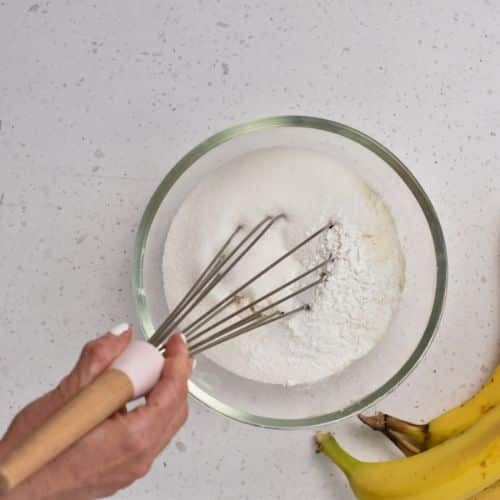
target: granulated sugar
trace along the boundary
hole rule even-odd
[[[311,151],[287,148],[275,148],[255,152],[236,159],[220,168],[201,182],[186,199],[173,220],[167,239],[163,265],[166,295],[170,308],[178,302],[238,224],[251,227],[267,215],[286,214],[216,288],[205,301],[204,308],[214,304],[290,248],[329,221],[336,223],[333,228],[244,291],[244,300],[250,301],[319,263],[332,254],[336,259],[329,267],[327,280],[308,295],[300,296],[284,309],[288,310],[306,301],[312,305],[312,309],[230,341],[206,352],[206,356],[225,368],[241,376],[266,383],[285,384],[310,383],[338,372],[368,353],[379,341],[387,329],[399,299],[404,280],[404,261],[393,219],[384,202],[358,177],[326,156]]]

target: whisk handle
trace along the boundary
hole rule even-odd
[[[46,464],[118,410],[129,401],[143,395],[151,389],[160,376],[163,366],[164,358],[154,347],[144,341],[132,341],[122,355],[103,373],[91,384],[86,387],[61,409],[34,431],[0,463],[0,493],[4,493],[12,489]]]

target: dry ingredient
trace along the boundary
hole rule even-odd
[[[241,262],[215,289],[206,300],[203,307],[213,305],[277,257],[330,220],[336,223],[334,228],[245,291],[245,300],[250,301],[322,261],[331,253],[336,260],[328,267],[329,279],[308,295],[299,297],[287,309],[306,301],[312,305],[311,310],[230,341],[206,352],[206,356],[223,367],[241,376],[261,382],[288,385],[310,383],[339,372],[372,350],[388,328],[399,299],[404,280],[404,260],[393,219],[383,200],[360,178],[325,155],[308,150],[289,148],[273,148],[252,152],[233,160],[202,180],[182,204],[171,225],[166,242],[163,267],[166,296],[170,308],[179,301],[238,223],[250,228],[267,215],[286,214]]]

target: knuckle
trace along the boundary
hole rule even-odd
[[[151,464],[147,462],[139,462],[133,466],[131,473],[134,479],[140,479],[146,476],[149,472],[151,468]]]
[[[115,488],[114,489],[114,494],[118,492],[118,490],[124,489],[130,487],[136,481],[136,477],[132,477],[132,474],[127,475],[129,476],[124,477],[117,483]],[[110,496],[112,495],[107,495]]]
[[[177,397],[182,400],[186,400],[188,396],[188,386],[187,381],[179,381],[176,387]]]
[[[125,444],[126,449],[128,453],[134,456],[142,455],[146,451],[148,447],[147,441],[142,433],[132,431],[128,433]]]
[[[187,398],[188,394],[188,379],[186,379],[185,381],[184,379],[183,386],[183,393]]]
[[[96,341],[94,340],[95,341],[90,341],[86,343],[83,347],[82,351],[84,356],[90,356],[95,349]]]
[[[101,355],[102,353],[102,347],[100,343],[96,341],[91,341],[85,345],[83,350],[85,355],[88,357],[97,357]]]
[[[108,360],[107,351],[103,345],[99,342],[93,341],[85,345],[83,351],[84,356],[91,366],[99,367],[105,365]]]
[[[69,376],[64,377],[56,387],[55,390],[56,395],[63,401],[64,401],[71,397],[74,391],[72,385],[71,377]]]

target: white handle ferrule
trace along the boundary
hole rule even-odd
[[[163,355],[153,346],[147,342],[133,339],[125,350],[113,363],[110,367],[121,371],[127,375],[133,385],[134,391],[134,399],[138,398],[148,393],[160,378],[165,361]]]

